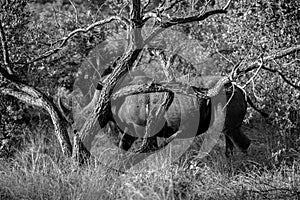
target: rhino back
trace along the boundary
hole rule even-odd
[[[166,134],[173,134],[175,131],[180,130],[184,131],[186,137],[191,137],[196,135],[197,133],[200,117],[199,105],[197,99],[195,98],[180,94],[175,94],[174,99],[168,110],[164,115],[163,119],[155,120],[155,126],[151,135],[157,134],[164,128],[168,128],[171,132]],[[164,100],[165,93],[151,93],[149,94],[144,94],[134,95],[126,97],[124,102],[121,106],[116,117],[117,119],[116,121],[126,127],[132,132],[137,131],[131,125],[135,126],[144,127],[144,129],[139,129],[139,131],[145,131],[146,124],[150,117],[149,115],[155,114]],[[134,133],[140,135],[142,133]]]

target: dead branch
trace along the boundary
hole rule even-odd
[[[211,16],[218,14],[223,14],[227,13],[227,10],[231,2],[231,0],[229,0],[226,4],[222,9],[217,9],[209,11],[208,11],[202,14],[202,13],[192,16],[180,18],[173,18],[170,20],[166,22],[162,23],[161,27],[163,28],[167,28],[171,26],[181,24],[194,22],[198,21],[202,21]]]
[[[194,87],[190,87],[190,86],[183,83],[171,82],[161,83],[163,84],[153,83],[147,84],[133,85],[127,86],[120,89],[112,95],[111,99],[115,100],[122,97],[127,96],[138,94],[159,92],[160,93],[164,92],[171,93],[181,94],[192,97],[193,98],[207,98],[208,96],[206,95],[207,91],[208,90]]]
[[[228,0],[226,4],[222,9],[217,9],[209,11],[195,15],[186,17],[182,17],[178,18],[174,17],[174,18],[169,17],[168,16],[166,21],[163,21],[161,18],[160,21],[161,21],[159,26],[145,39],[144,43],[147,44],[155,37],[166,29],[171,27],[175,25],[183,24],[188,23],[200,21],[202,21],[206,19],[211,16],[218,14],[223,14],[227,13],[227,10],[231,2],[231,0]],[[145,14],[144,22],[146,21],[153,16],[156,17],[158,16],[154,14],[154,15],[150,13],[151,14]],[[162,15],[162,13],[167,10],[162,9],[157,11]],[[171,7],[175,6],[176,4],[180,2],[181,1],[175,1],[174,4],[170,4],[172,5]]]
[[[3,59],[6,69],[9,74],[12,74],[11,66],[11,62],[10,58],[9,51],[7,44],[6,36],[3,25],[2,24],[2,20],[0,20],[0,37],[2,49]]]
[[[71,32],[66,36],[54,43],[60,43],[57,47],[53,49],[46,52],[42,55],[27,62],[26,64],[30,64],[44,59],[49,57],[54,54],[60,51],[67,43],[71,38],[80,33],[86,33],[98,26],[101,26],[105,24],[109,23],[113,21],[118,21],[123,22],[126,26],[130,23],[129,22],[126,18],[117,16],[112,16],[112,17],[99,21],[96,22],[92,24],[85,28],[80,28],[75,30]]]
[[[290,47],[285,49],[279,50],[275,52],[271,53],[268,55],[262,58],[263,60],[263,62],[265,62],[282,58],[289,55],[294,53],[300,50],[300,45],[295,45],[297,46]],[[256,60],[255,61],[250,63],[246,69],[239,72],[238,75],[241,74],[245,74],[249,72],[258,68],[259,62],[260,61]]]
[[[175,58],[176,58],[177,54],[175,54],[171,56],[168,59],[167,57],[164,52],[165,51],[159,51],[158,54],[160,58],[162,67],[165,75],[167,79],[168,83],[169,82],[175,81],[175,77],[172,71],[171,72],[171,67],[174,62]]]
[[[158,9],[160,6],[160,0],[151,0],[150,2],[149,0],[143,8],[143,12],[144,11],[146,12],[151,11],[155,9]]]
[[[241,88],[243,89],[251,82],[252,82],[257,75],[259,71],[263,68],[263,61],[262,56],[260,60],[261,64],[260,62],[259,66],[254,74]]]
[[[72,158],[73,159],[75,164],[83,164],[87,163],[87,162],[91,155],[90,153],[85,147],[81,141],[77,132],[78,131],[74,131],[73,145]]]
[[[11,88],[0,88],[0,92],[3,94],[12,96],[26,103],[45,109],[49,114],[52,120],[54,127],[54,131],[60,144],[62,151],[65,156],[71,156],[71,152],[72,148],[69,138],[65,119],[62,116],[58,109],[53,102],[52,102],[44,95],[40,93],[36,90],[32,88],[31,89],[31,93],[34,93],[39,94],[40,98],[37,98],[30,95],[23,91],[19,91],[15,89]]]
[[[162,12],[160,11],[167,11],[173,9],[171,8],[175,8],[173,7],[182,1],[183,0],[174,0],[173,2],[169,2],[169,5],[166,6],[159,9],[161,10],[158,11]]]
[[[281,50],[275,51],[277,52],[272,53],[267,56],[263,57],[261,61],[265,63],[266,62],[273,60],[279,59],[294,53],[300,50],[300,45],[296,45],[296,46],[291,47]],[[294,84],[289,80],[285,76],[280,70],[274,69],[269,68],[265,66],[262,66],[261,69],[263,69],[273,73],[277,73],[283,80],[285,82],[289,85],[298,90],[300,90],[300,86]],[[260,67],[258,59],[247,66],[249,67],[245,69],[237,72],[237,77],[247,73]],[[294,62],[293,60],[292,63]]]
[[[12,96],[24,102],[41,108],[46,110],[49,114],[52,120],[54,127],[54,131],[59,142],[63,153],[66,156],[71,156],[72,147],[69,138],[66,124],[68,123],[61,114],[55,104],[44,94],[36,89],[18,81],[16,78],[11,75],[2,67],[0,67],[0,79],[2,82],[0,86],[0,92],[3,94]]]
[[[150,4],[150,0],[147,0],[145,4],[142,9],[144,12],[145,10]]]
[[[135,49],[132,45],[132,49],[130,49],[124,54],[122,58],[121,57],[122,62],[119,62],[113,72],[107,78],[101,92],[97,90],[97,94],[99,92],[98,98],[94,100],[96,101],[94,105],[93,110],[89,118],[85,123],[80,131],[80,137],[87,149],[91,148],[92,141],[97,133],[97,131],[92,131],[95,127],[99,127],[99,125],[103,128],[108,122],[107,117],[111,111],[110,108],[110,102],[112,93],[114,88],[117,83],[131,68],[138,57],[142,49]]]
[[[262,69],[266,70],[273,73],[277,73],[284,81],[285,82],[289,85],[298,90],[300,90],[300,86],[294,84],[289,80],[285,76],[282,72],[276,69],[273,69],[263,66]]]
[[[161,27],[164,28],[168,28],[175,25],[189,23],[193,22],[202,21],[206,19],[211,16],[218,14],[223,14],[227,13],[227,11],[222,9],[217,9],[219,10],[215,10],[209,11],[201,15],[192,16],[188,17],[178,18],[174,18],[166,22],[162,23]]]
[[[43,105],[39,102],[35,101],[36,99],[29,95],[23,92],[14,90],[15,89],[7,88],[1,88],[0,86],[1,92],[2,94],[7,95],[13,96],[17,98],[18,99],[22,99],[23,101],[23,102],[33,105],[40,107]]]
[[[69,0],[70,3],[74,9],[75,13],[76,24],[79,24],[79,20],[78,13],[77,9],[73,1],[71,0]]]
[[[126,86],[122,88],[113,94],[111,98],[113,100],[115,100],[119,98],[128,96],[133,95],[144,93],[164,92],[172,93],[172,91],[163,86],[159,85],[161,84],[152,83],[148,84],[143,84]]]
[[[182,1],[183,0],[176,0],[170,3],[169,1],[169,5],[165,5],[166,2],[165,1],[157,8],[155,12],[154,12],[151,10],[146,11],[146,12],[143,17],[143,21],[144,23],[148,21],[149,19],[153,18],[160,22],[162,21],[162,17],[164,17],[168,19],[172,19],[171,18],[168,14],[163,13],[171,9],[176,5]]]

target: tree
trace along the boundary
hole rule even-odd
[[[2,94],[12,96],[28,104],[43,108],[50,114],[54,127],[55,134],[65,156],[71,156],[72,146],[68,134],[67,128],[70,124],[59,110],[51,97],[47,94],[47,90],[42,92],[44,88],[40,88],[36,85],[30,84],[30,80],[24,72],[33,69],[45,68],[52,72],[51,64],[59,63],[56,66],[58,70],[57,76],[60,77],[64,70],[61,66],[67,66],[73,70],[82,60],[74,58],[73,51],[77,55],[88,54],[93,45],[102,40],[94,34],[100,35],[104,32],[108,35],[116,30],[122,29],[126,31],[128,42],[124,54],[114,63],[115,67],[112,72],[105,81],[101,91],[95,91],[92,102],[89,106],[93,109],[89,119],[78,132],[79,139],[78,143],[80,158],[89,157],[89,148],[91,140],[95,135],[93,129],[99,123],[100,127],[104,127],[108,121],[106,116],[109,111],[109,102],[114,89],[118,81],[128,73],[140,56],[143,50],[154,38],[167,29],[174,28],[182,29],[192,35],[197,35],[204,42],[209,38],[215,41],[212,46],[203,44],[211,53],[214,49],[218,53],[232,56],[229,60],[245,60],[243,54],[249,55],[246,50],[240,52],[239,48],[243,50],[248,41],[243,40],[238,45],[234,45],[239,39],[240,32],[233,34],[236,38],[226,38],[227,36],[220,35],[225,29],[228,33],[236,23],[233,21],[225,28],[221,20],[212,16],[227,13],[229,8],[238,10],[235,15],[248,17],[248,13],[242,9],[255,9],[246,6],[239,8],[240,4],[236,1],[190,1],[186,0],[158,1],[143,1],[137,0],[116,2],[112,1],[98,2],[90,1],[86,3],[79,1],[68,1],[57,1],[63,10],[51,10],[51,6],[47,7],[48,12],[44,13],[48,20],[47,23],[29,23],[29,13],[26,7],[28,2],[24,0],[19,2],[9,1],[1,7],[0,35],[3,59],[0,66],[1,82],[0,88]],[[266,47],[260,49],[258,44],[259,51],[251,51],[252,58],[246,58],[248,63],[244,69],[236,68],[234,72],[237,75],[263,68],[259,61],[266,61],[290,55],[298,51],[300,47],[296,45],[282,50],[282,46],[273,46],[277,51],[264,52]],[[28,26],[37,34],[31,37],[24,33],[25,29],[21,26]],[[201,22],[200,26],[202,33],[196,33],[190,23]],[[150,24],[151,32],[146,35],[142,35],[142,30]],[[53,34],[41,33],[41,28],[50,27]],[[85,15],[83,11],[86,5],[94,8]],[[205,32],[202,27],[206,22],[210,28]],[[223,60],[216,60],[217,66],[222,66]],[[210,38],[209,34],[222,36]],[[66,17],[62,17],[64,11],[68,13]],[[243,39],[247,36],[248,32],[244,32]],[[9,23],[13,21],[9,17],[14,18],[15,23]],[[42,9],[37,5],[32,8]],[[98,11],[106,11],[100,15]],[[235,21],[240,19],[232,17]],[[99,26],[104,30],[99,31]],[[69,61],[75,61],[72,65]],[[53,38],[50,42],[48,38]],[[82,143],[87,147],[85,149]],[[255,23],[250,25],[255,26]],[[13,34],[15,32],[20,34]]]

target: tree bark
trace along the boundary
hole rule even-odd
[[[47,111],[51,117],[54,127],[54,132],[58,140],[64,155],[70,157],[72,150],[72,146],[69,137],[67,128],[69,123],[66,121],[57,107],[46,95],[34,88],[24,84],[13,81],[9,77],[5,77],[5,73],[2,73],[4,69],[0,67],[0,78],[4,81],[0,85],[0,91],[2,94],[9,95],[15,97],[20,100],[31,105],[39,107]]]

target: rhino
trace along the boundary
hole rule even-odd
[[[231,156],[235,145],[245,154],[252,141],[242,132],[241,128],[246,112],[248,101],[253,107],[253,104],[242,89],[231,82],[225,84],[219,94],[210,98],[198,98],[182,94],[175,94],[174,98],[172,103],[164,115],[163,120],[159,120],[155,125],[155,129],[148,137],[155,143],[157,137],[168,138],[181,129],[180,138],[189,138],[197,136],[207,131],[209,127],[219,120],[218,118],[223,118],[223,126],[221,131],[224,133],[226,145],[225,156]],[[112,131],[120,131],[122,135],[119,145],[123,150],[129,150],[136,139],[144,136],[148,119],[151,112],[157,110],[163,99],[164,93],[143,93],[139,94],[126,96],[111,101],[111,118],[108,123]],[[218,81],[224,77],[215,75],[214,77],[201,77],[191,81],[185,78],[177,79],[176,82],[188,82],[191,86],[199,88],[213,88]],[[149,82],[153,80],[142,73],[126,77],[122,84],[119,84],[117,90],[125,86]]]

